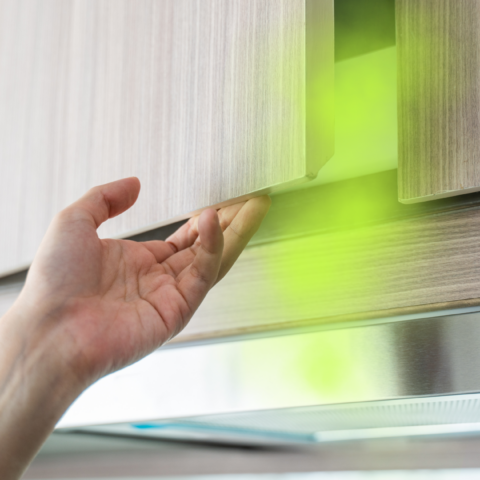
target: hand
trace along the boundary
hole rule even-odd
[[[270,205],[269,197],[260,197],[215,211],[210,209],[191,219],[166,241],[137,242],[125,240],[99,239],[96,230],[105,221],[122,213],[134,204],[140,191],[140,183],[135,177],[92,188],[87,194],[57,215],[50,226],[27,276],[26,284],[14,306],[0,322],[0,408],[5,413],[0,420],[0,445],[8,438],[10,447],[0,453],[0,477],[7,465],[12,474],[1,478],[15,478],[69,405],[86,387],[102,376],[134,362],[156,349],[184,328],[208,292],[229,270],[261,223]],[[28,441],[21,433],[21,424],[29,422]],[[12,460],[19,451],[19,465],[12,467]],[[42,409],[42,417],[38,418],[38,409]]]
[[[260,197],[216,211],[211,208],[190,220],[166,241],[151,241],[142,243],[125,240],[99,239],[96,230],[104,221],[120,214],[132,206],[138,197],[140,186],[138,179],[128,178],[91,189],[85,196],[58,214],[49,229],[29,272],[19,303],[29,304],[31,308],[40,308],[49,319],[49,342],[82,381],[89,383],[104,375],[138,360],[154,350],[183,329],[199,306],[211,287],[226,274],[259,226],[270,205],[269,197]]]

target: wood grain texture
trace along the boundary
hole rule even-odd
[[[306,83],[306,0],[215,0],[207,2],[196,0],[0,0],[0,221],[7,231],[0,239],[0,275],[29,263],[53,215],[92,186],[135,174],[143,182],[140,200],[129,212],[101,227],[102,236],[123,236],[190,215],[193,211],[307,179],[331,156],[333,135],[310,161],[306,156],[305,109]],[[320,33],[314,37],[323,43],[315,59],[326,68],[317,79],[333,90],[333,0],[317,0],[315,24]]]
[[[403,202],[418,202],[480,190],[480,35],[480,2],[476,0],[397,0],[396,7],[398,71],[399,79],[399,199]]]
[[[435,215],[370,226],[353,230],[338,231],[255,246],[246,250],[226,278],[212,290],[190,323],[176,341],[192,341],[208,338],[280,330],[285,328],[313,326],[342,321],[361,320],[448,308],[447,303],[454,302],[453,307],[465,306],[480,305],[480,208],[465,211]]]
[[[480,194],[474,194],[417,205],[402,205],[396,202],[396,172],[387,172],[353,180],[274,196],[271,211],[252,243],[241,256],[229,275],[212,290],[188,326],[173,342],[179,343],[207,341],[241,335],[272,334],[281,331],[302,329],[411,314],[476,306],[480,306]],[[18,274],[10,282],[5,279],[0,284],[0,305],[13,301],[12,284],[22,282]],[[328,214],[321,211],[323,207],[328,208]],[[158,231],[155,238],[162,238]]]

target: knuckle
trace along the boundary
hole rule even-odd
[[[246,236],[237,231],[235,227],[232,225],[230,225],[230,229],[234,234],[236,236],[241,240],[245,240],[246,238]]]
[[[79,218],[80,214],[78,210],[70,206],[62,210],[55,215],[54,220],[57,223],[63,224],[69,222],[75,221]]]
[[[203,283],[207,284],[211,283],[208,277],[199,270],[197,266],[192,265],[190,268],[190,274],[196,279]]]
[[[223,231],[224,231],[228,228],[229,224],[229,222],[225,219],[220,219],[220,226],[222,230]]]

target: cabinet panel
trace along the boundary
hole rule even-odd
[[[173,342],[182,344],[236,336],[265,335],[291,330],[314,329],[325,326],[342,325],[401,316],[468,308],[480,309],[480,193],[413,205],[399,205],[396,196],[396,170],[343,182],[273,196],[270,213],[250,244],[229,273],[209,294],[187,327]],[[0,281],[0,313],[11,305],[21,287],[22,275]]]
[[[397,0],[397,44],[399,87],[399,200],[405,203],[410,203],[457,195],[480,190],[480,124],[479,120],[480,92],[480,45],[478,33],[480,26],[480,3],[476,0]]]
[[[0,239],[0,274],[16,270],[29,263],[53,215],[94,185],[133,175],[139,176],[143,188],[138,202],[130,211],[101,227],[101,236],[124,236],[183,218],[204,207],[233,201],[239,197],[267,192],[313,178],[333,151],[332,115],[333,73],[333,0],[264,0],[214,1],[174,0],[0,0],[0,220],[9,232]],[[307,132],[315,148],[306,146],[306,114],[312,123]],[[306,98],[311,94],[315,100],[306,113]]]
[[[215,338],[308,328],[406,315],[476,306],[480,305],[480,237],[480,208],[385,223],[349,230],[341,230],[253,246],[247,249],[234,266],[228,276],[211,291],[187,327],[173,342],[195,342]]]

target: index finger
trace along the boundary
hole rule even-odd
[[[224,240],[217,213],[213,208],[205,211],[199,216],[198,227],[201,242],[193,260],[185,274],[178,283],[178,289],[187,303],[189,308],[192,313],[196,310],[212,286],[214,285],[217,278],[221,263]]]
[[[253,198],[247,201],[231,221],[224,232],[224,247],[221,266],[217,279],[217,282],[223,278],[233,265],[250,240],[259,228],[269,209],[271,204],[271,199],[267,196],[263,196]]]

